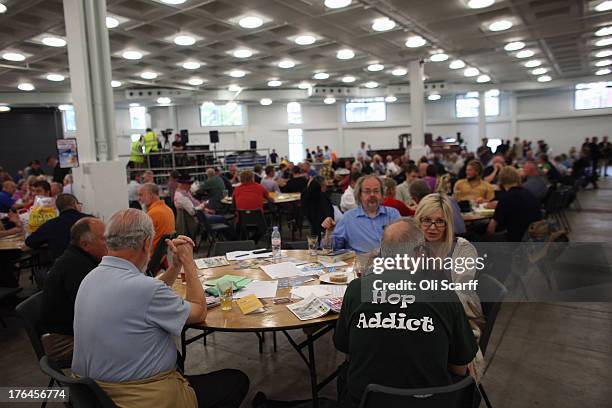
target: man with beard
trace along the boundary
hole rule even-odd
[[[478,160],[471,160],[466,167],[466,178],[457,181],[454,187],[454,196],[457,201],[472,200],[478,202],[478,203],[491,201],[494,197],[494,189],[492,185],[482,180],[483,166]]]
[[[377,175],[368,175],[359,179],[355,186],[355,200],[359,205],[355,208],[347,211],[337,225],[331,217],[326,218],[322,223],[322,227],[329,231],[333,231],[333,249],[347,248],[359,253],[371,252],[379,247],[383,232],[385,227],[400,217],[397,209],[383,206],[383,182]]]

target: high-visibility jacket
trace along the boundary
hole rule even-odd
[[[147,132],[144,136],[145,154],[149,154],[151,151],[156,152],[158,151],[158,142],[157,135],[152,130],[151,132]]]
[[[142,146],[139,139],[136,141],[132,142],[131,146],[131,150],[130,161],[134,163],[138,163],[139,164],[144,163],[144,157],[142,151]]]

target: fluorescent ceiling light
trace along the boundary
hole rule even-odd
[[[516,53],[516,57],[520,59],[526,58],[530,58],[531,57],[535,54],[534,51],[530,50],[523,50]]]
[[[612,45],[612,37],[607,37],[609,38],[603,38],[599,40],[596,42],[595,43],[596,46],[607,46]]]
[[[345,76],[340,80],[344,83],[352,83],[356,81],[356,78],[353,76]]]
[[[145,71],[140,74],[140,77],[144,79],[151,80],[155,79],[159,76],[158,75],[156,72],[150,71]]]
[[[113,80],[111,81],[111,85],[114,89],[115,88],[122,86],[122,82],[121,81]]]
[[[595,33],[596,36],[605,36],[612,35],[612,26],[606,26],[608,27],[603,27],[597,30]]]
[[[230,84],[228,88],[228,91],[233,92],[240,92],[242,89],[239,85],[235,84]]]
[[[302,82],[298,84],[298,88],[301,89],[305,90],[310,88],[313,85],[308,82]]]
[[[122,57],[125,59],[132,60],[138,60],[143,58],[143,54],[141,52],[132,50],[130,51],[125,51],[122,53]]]
[[[250,49],[240,48],[242,49],[237,49],[232,52],[232,55],[237,58],[248,58],[252,56],[254,54],[253,53]]]
[[[499,89],[491,89],[493,90],[486,91],[485,94],[486,97],[497,97],[501,94],[500,93]]]
[[[4,59],[10,61],[17,62],[24,61],[26,57],[25,56],[25,55],[20,53],[14,52],[7,52],[2,55],[3,60]]]
[[[66,46],[66,42],[64,39],[57,37],[53,37],[50,36],[42,38],[41,42],[45,45],[52,47],[62,47]]]
[[[533,60],[531,60],[524,63],[524,66],[528,68],[534,68],[539,66],[543,63],[539,60],[535,59]]]
[[[194,37],[187,35],[177,35],[173,40],[173,41],[176,45],[183,46],[188,46],[192,45],[196,43],[196,39]]]
[[[480,71],[476,68],[472,67],[469,67],[464,70],[464,76],[467,77],[474,77],[479,75],[480,73]]]
[[[264,98],[260,100],[260,104],[264,106],[268,106],[272,104],[272,100],[269,98]]]
[[[177,5],[182,4],[186,2],[186,0],[161,0],[161,2],[166,4],[173,5]]]
[[[189,85],[194,86],[199,86],[203,84],[204,82],[204,80],[199,78],[192,78],[188,80]]]
[[[313,78],[317,80],[323,80],[328,79],[330,75],[328,73],[324,72],[318,72],[313,75]]]
[[[432,54],[430,57],[430,61],[435,62],[441,62],[445,61],[449,59],[449,57],[447,54],[443,53],[435,53],[437,54]]]
[[[595,56],[597,58],[603,58],[607,57],[612,56],[612,50],[604,50],[596,53]]]
[[[316,37],[315,37],[311,35],[301,35],[297,37],[296,37],[294,41],[296,44],[301,45],[310,45],[316,42]]]
[[[467,4],[468,7],[474,9],[486,8],[494,4],[495,0],[469,0]]]
[[[379,86],[378,82],[372,81],[370,81],[366,83],[365,82],[364,86],[371,89],[376,88]]]
[[[4,105],[0,105],[0,112],[9,112],[11,110],[10,106]]]
[[[263,21],[261,18],[254,16],[247,16],[241,19],[240,19],[238,24],[242,27],[250,29],[257,28],[263,25]]]
[[[386,17],[384,17],[382,18],[375,19],[371,27],[375,31],[381,32],[391,30],[396,26],[396,22]]]
[[[284,69],[289,69],[295,67],[296,63],[292,60],[286,59],[288,60],[282,60],[277,63],[278,67]]]
[[[406,47],[411,48],[417,48],[425,45],[426,44],[426,40],[422,37],[418,35],[415,35],[408,38],[405,44]]]
[[[520,41],[517,41],[508,43],[504,46],[504,50],[511,52],[512,51],[516,51],[520,50],[525,47],[525,43]]]
[[[242,70],[233,70],[229,72],[230,77],[239,78],[246,76],[246,72]]]
[[[376,63],[368,66],[367,69],[368,71],[375,72],[381,71],[384,69],[384,65],[377,63]]]
[[[115,28],[119,25],[119,21],[115,18],[108,16],[106,18],[106,27],[109,29]]]
[[[326,7],[334,9],[346,7],[352,3],[352,0],[325,0],[324,4]]]
[[[29,83],[21,83],[16,87],[20,90],[25,91],[33,91],[35,88],[33,84]]]
[[[438,94],[432,94],[428,95],[427,99],[431,101],[435,101],[441,99],[441,96]]]
[[[552,78],[548,75],[542,75],[544,76],[539,76],[537,79],[538,82],[548,82],[552,80]]]
[[[596,61],[595,66],[599,67],[603,67],[607,66],[612,65],[612,60],[607,59],[605,60]]]
[[[595,75],[599,75],[598,76],[602,75],[606,75],[611,73],[612,71],[612,70],[611,70],[607,68],[603,68],[605,69],[600,69],[595,72]]]
[[[503,20],[499,20],[495,21],[488,25],[488,29],[491,31],[495,32],[502,31],[510,29],[513,25],[513,24],[510,20],[502,19]]]
[[[342,49],[337,52],[336,57],[337,59],[344,60],[352,59],[355,55],[354,51],[350,49]]]
[[[607,0],[600,3],[595,6],[595,10],[599,12],[607,11],[612,10],[612,0]]]
[[[407,74],[408,72],[408,70],[404,68],[396,68],[390,73],[395,76],[403,76]]]
[[[385,102],[390,103],[396,102],[397,101],[397,97],[393,96],[394,95],[390,95],[386,97],[385,98]]]
[[[279,80],[271,80],[266,84],[270,87],[278,87],[282,85],[282,82]]]
[[[544,68],[537,68],[529,72],[533,75],[542,75],[548,72],[548,69]]]
[[[64,75],[53,73],[51,73],[46,75],[46,79],[50,81],[59,82],[63,81],[65,79]]]
[[[138,103],[131,103],[130,102],[129,107],[138,107],[141,105]]]
[[[68,104],[60,104],[58,107],[58,108],[60,111],[64,111],[73,110],[73,106]]]
[[[169,104],[173,101],[168,97],[160,97],[155,101],[159,104]]]
[[[449,68],[454,70],[464,68],[466,65],[464,61],[460,60],[454,60],[449,64]]]
[[[182,64],[182,67],[185,69],[192,70],[199,69],[201,66],[201,64],[197,62],[193,61],[187,61]]]
[[[4,4],[0,3],[0,13],[5,13],[7,11],[7,7]]]
[[[490,76],[485,74],[481,75],[480,74],[477,78],[477,82],[479,83],[483,83],[490,82],[491,80]]]
[[[323,102],[326,104],[331,105],[329,104],[334,104],[336,101],[337,100],[333,97],[326,97]]]

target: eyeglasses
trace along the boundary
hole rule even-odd
[[[381,194],[381,190],[377,189],[369,190],[371,189],[366,189],[362,190],[362,193],[366,195],[377,195]]]
[[[425,218],[421,220],[421,225],[422,223],[423,227],[428,228],[432,226],[430,225],[433,225],[437,228],[442,228],[446,226],[446,221],[442,219],[440,219],[432,220],[428,218]]]

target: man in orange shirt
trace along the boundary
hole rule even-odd
[[[139,201],[153,222],[155,233],[153,240],[153,244],[150,252],[153,253],[158,243],[162,236],[175,232],[175,220],[173,212],[159,196],[159,189],[157,185],[152,183],[146,183],[139,189]]]

